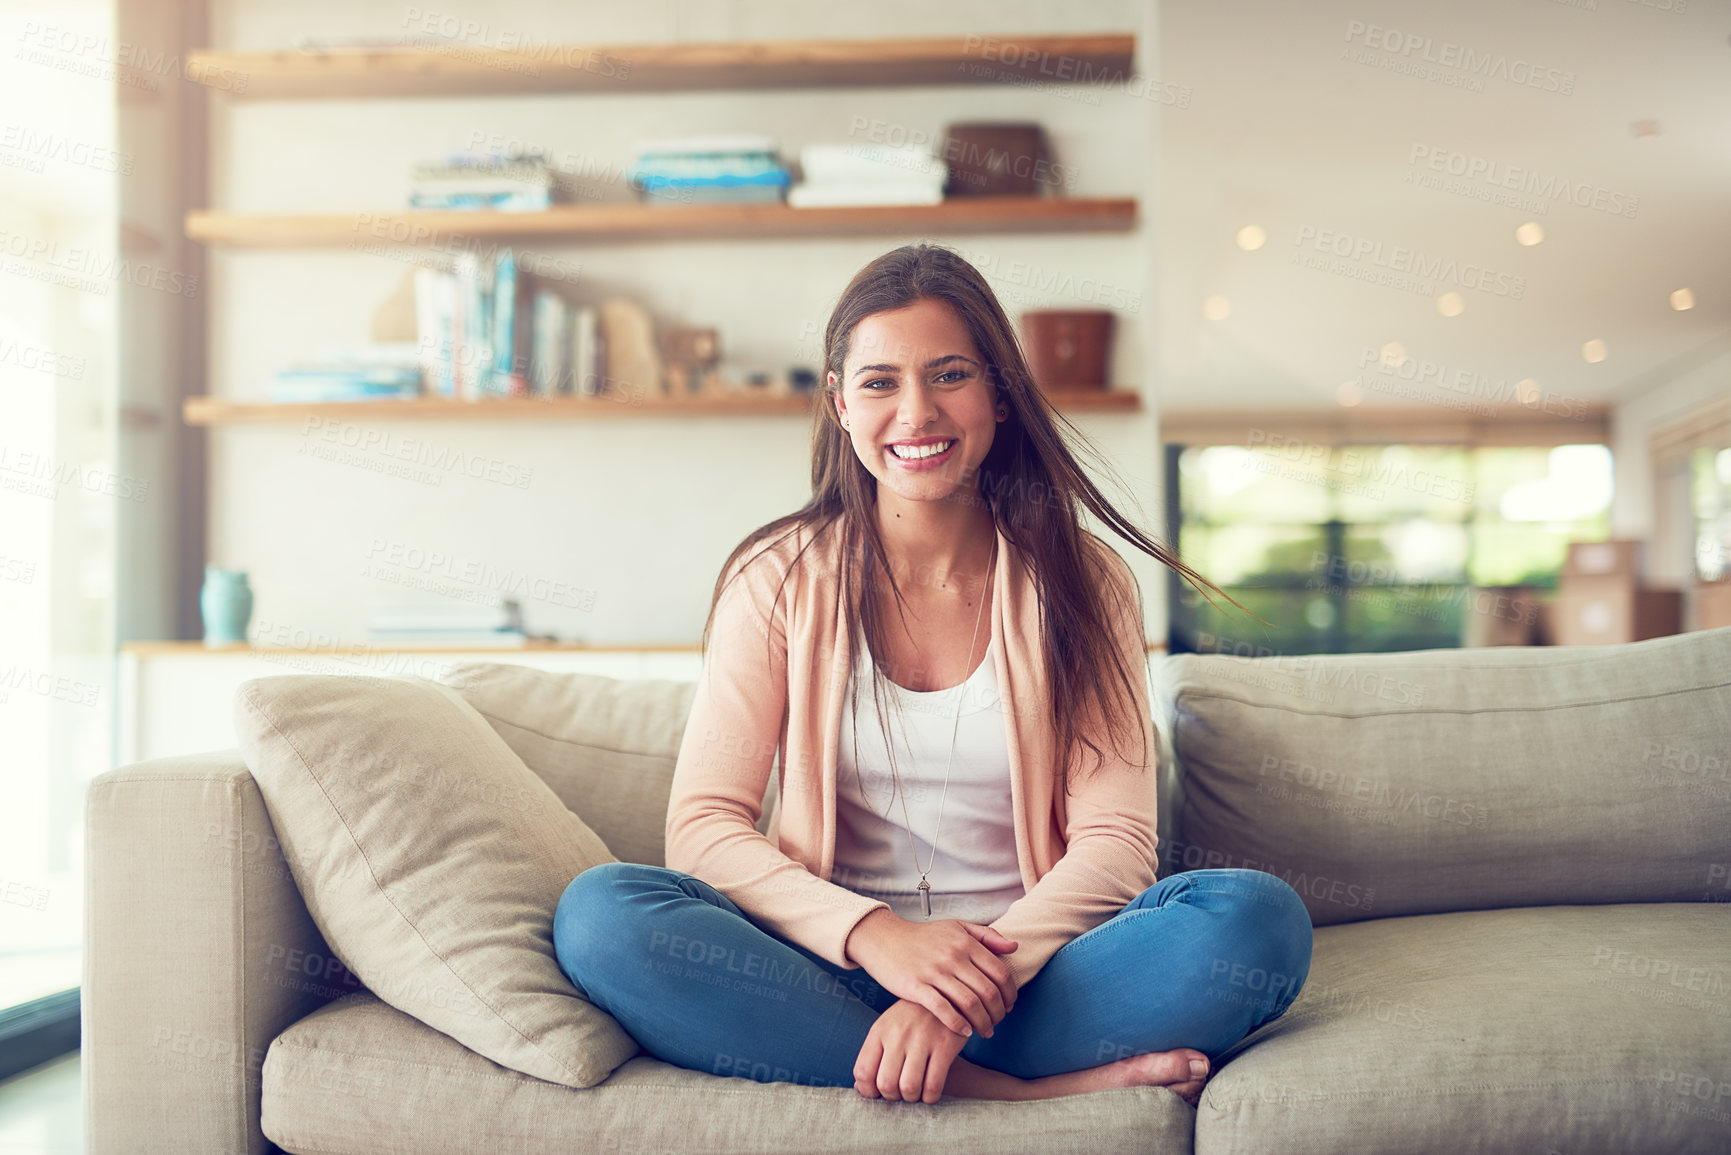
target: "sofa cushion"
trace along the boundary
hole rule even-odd
[[[1245,866],[1276,872],[1302,894],[1317,926],[1397,914],[1572,903],[1699,900],[1726,859],[1725,832],[1731,829],[1731,628],[1599,647],[1501,648],[1282,658],[1183,655],[1169,659],[1161,672],[1178,788],[1172,838],[1161,848],[1166,870]]]
[[[459,694],[436,682],[417,677],[286,675],[251,679],[239,686],[233,706],[237,736],[307,909],[333,952],[363,984],[402,1010],[497,1062],[545,1080],[576,1087],[594,1085],[639,1049],[614,1018],[582,998],[558,968],[550,933],[556,904],[569,881],[590,866],[613,860],[601,840],[536,777]]]
[[[1224,1055],[1199,1104],[1195,1138],[1197,1155],[1257,1155],[1292,1152],[1368,1153],[1565,1152],[1574,1155],[1731,1151],[1731,906],[1701,903],[1549,907],[1417,916],[1318,929],[1307,983],[1287,1012]]]
[[[532,1079],[488,1061],[361,991],[328,1005],[285,1030],[270,1047],[263,1066],[262,1126],[265,1135],[288,1151],[377,1155],[382,1152],[464,1155],[482,1151],[729,1152],[750,1155],[779,1152],[931,1152],[943,1155],[1000,1155],[1008,1151],[1182,1155],[1190,1151],[1194,1111],[1171,1091],[1154,1088],[1127,1089],[1027,1104],[945,1098],[931,1105],[866,1100],[850,1088],[821,1088],[691,1071],[645,1056],[629,1061],[599,1086],[577,1091]]]
[[[586,673],[552,671],[501,662],[467,661],[448,664],[438,679],[461,694],[491,725],[522,760],[625,861],[665,866],[665,822],[673,772],[697,683],[652,679],[622,679]],[[776,793],[773,773],[759,831],[767,830]]]

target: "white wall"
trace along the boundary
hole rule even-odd
[[[721,561],[749,530],[804,503],[809,491],[809,425],[800,419],[689,419],[606,422],[386,422],[368,426],[400,453],[406,438],[499,463],[527,487],[446,475],[436,484],[308,455],[324,441],[303,427],[277,424],[211,430],[210,561],[251,571],[260,620],[358,641],[368,598],[411,595],[405,583],[443,578],[464,589],[488,589],[516,575],[551,589],[524,602],[530,628],[596,644],[696,643]],[[1156,103],[1118,89],[986,87],[344,101],[213,101],[211,207],[243,212],[344,212],[404,205],[411,165],[497,134],[590,161],[590,171],[618,172],[634,137],[727,131],[770,132],[789,156],[806,143],[847,141],[861,117],[940,138],[946,122],[968,119],[1037,119],[1046,126],[1060,163],[1074,168],[1072,195],[1142,195],[1150,179]],[[818,363],[827,311],[858,267],[913,236],[856,240],[685,242],[622,246],[534,246],[580,266],[574,300],[629,292],[667,321],[719,327],[725,354],[777,366]],[[486,22],[474,44],[525,34],[537,41],[607,43],[748,38],[807,38],[1136,31],[1144,71],[1152,60],[1153,2],[892,3],[852,6],[773,2],[637,5],[583,2],[445,5],[442,11]],[[211,252],[210,391],[229,398],[264,399],[277,366],[322,345],[366,340],[373,311],[412,266],[400,257],[341,249]],[[1146,225],[1135,233],[944,238],[981,263],[1008,310],[1093,304],[1029,283],[1103,281],[1137,294],[1138,308],[1122,313],[1114,382],[1143,392],[1147,413],[1074,418],[1129,483],[1142,526],[1160,532],[1159,456],[1150,367],[1152,238]],[[231,0],[213,12],[214,48],[284,50],[300,35],[398,35],[410,10],[398,4]],[[1143,584],[1150,638],[1163,637],[1165,616],[1159,567],[1131,559]],[[396,567],[385,580],[362,573],[393,547],[451,559]],[[620,183],[592,190],[605,200],[630,199]],[[593,590],[592,611],[574,608]],[[395,459],[375,451],[374,468]]]

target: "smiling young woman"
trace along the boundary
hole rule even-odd
[[[1155,757],[1139,590],[1126,562],[1080,522],[1080,510],[1193,583],[1219,590],[1116,512],[1077,464],[1059,417],[1036,387],[1006,315],[979,272],[950,249],[921,243],[881,255],[847,285],[825,331],[826,388],[813,433],[811,501],[749,534],[721,567],[705,632],[705,665],[684,734],[668,807],[666,866],[606,863],[573,879],[555,913],[554,948],[567,977],[659,1059],[685,1067],[753,1079],[855,1087],[863,1096],[934,1102],[942,1095],[1023,1100],[1131,1085],[1162,1085],[1195,1103],[1215,1059],[1245,1035],[1284,1013],[1308,976],[1312,924],[1296,892],[1273,874],[1213,868],[1156,879]],[[778,804],[767,834],[757,832],[772,767],[779,769]]]

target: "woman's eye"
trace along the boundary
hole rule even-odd
[[[953,384],[968,379],[969,373],[965,370],[950,370],[935,378],[935,382],[942,384],[948,383]],[[874,379],[864,383],[861,388],[868,391],[883,391],[874,388],[874,386],[882,385],[893,388],[897,383],[894,379]]]

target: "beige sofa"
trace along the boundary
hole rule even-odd
[[[1731,1152],[1731,629],[1612,647],[1441,651],[1303,659],[1159,658],[1152,673],[1165,748],[1160,779],[1163,870],[1246,865],[1279,873],[1305,897],[1317,928],[1310,979],[1287,1014],[1240,1043],[1221,1063],[1195,1111],[1165,1089],[1124,1090],[1023,1105],[946,1099],[934,1105],[867,1102],[851,1090],[763,1083],[678,1069],[640,1054],[592,1089],[560,1087],[496,1065],[362,990],[320,939],[277,845],[263,796],[235,750],[123,766],[94,781],[87,799],[88,890],[84,1009],[87,1141],[92,1152],[289,1152],[666,1151],[1201,1152]],[[560,675],[486,662],[454,666],[448,679],[562,799],[584,797],[582,816],[622,859],[661,863],[661,811],[693,684]]]

